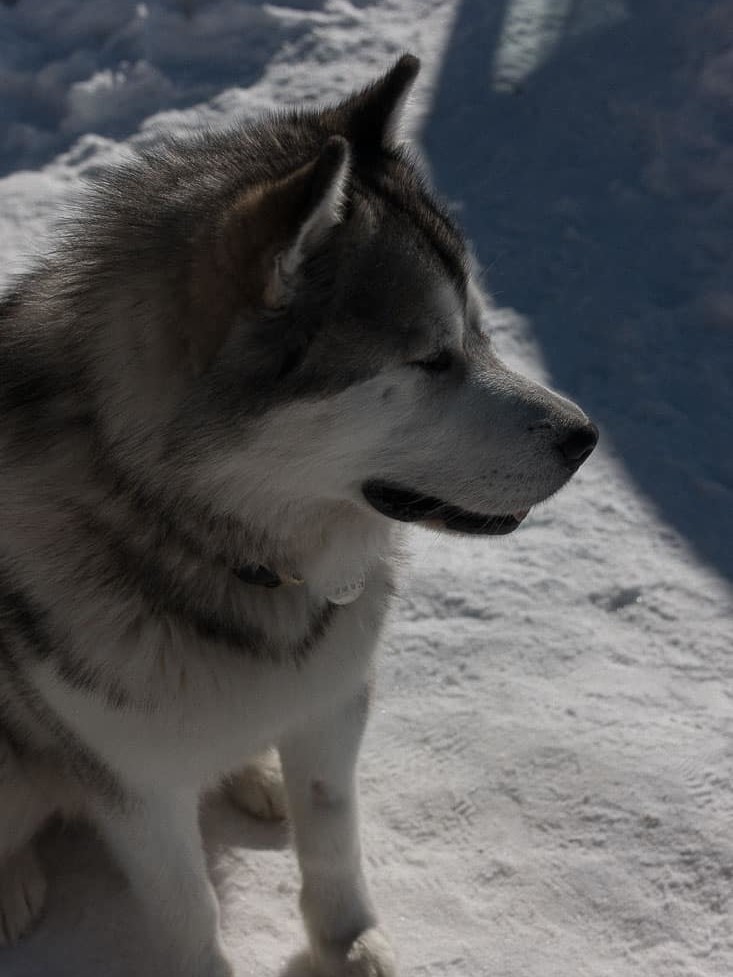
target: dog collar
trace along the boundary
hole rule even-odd
[[[244,564],[234,569],[235,576],[244,583],[265,587],[271,589],[286,585],[300,585],[304,583],[304,579],[293,576],[281,576],[266,566],[259,564]],[[359,578],[337,586],[329,593],[325,595],[327,601],[336,605],[346,605],[352,603],[361,595],[365,586],[365,578],[362,574]]]
[[[243,582],[250,584],[262,586],[269,588],[275,588],[284,585],[299,585],[304,582],[302,578],[291,576],[280,576],[274,571],[264,565],[258,564],[244,564],[233,569],[234,574]]]

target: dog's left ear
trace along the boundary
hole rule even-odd
[[[387,73],[357,94],[350,97],[336,108],[334,122],[337,130],[347,137],[357,153],[361,151],[372,152],[391,148],[399,142],[402,117],[405,103],[420,68],[420,60],[412,54],[403,54]]]

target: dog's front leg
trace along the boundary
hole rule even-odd
[[[198,821],[198,798],[193,793],[165,795],[161,793],[139,792],[117,809],[100,811],[100,827],[128,877],[135,897],[142,903],[150,924],[151,933],[164,957],[164,974],[179,977],[231,977],[232,970],[222,951],[219,934],[218,905],[207,875]]]
[[[396,971],[391,946],[376,924],[376,916],[362,871],[357,812],[356,760],[368,709],[368,694],[366,689],[336,712],[304,729],[294,730],[279,746],[302,878],[301,907],[310,939],[312,959],[319,977],[394,977]]]

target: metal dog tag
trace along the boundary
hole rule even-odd
[[[337,588],[333,593],[326,595],[326,599],[331,603],[337,605],[346,605],[355,601],[361,594],[365,587],[365,576],[361,577]]]

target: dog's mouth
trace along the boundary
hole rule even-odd
[[[530,510],[519,510],[510,514],[481,514],[465,510],[435,497],[424,495],[415,491],[373,479],[362,486],[363,495],[373,508],[386,517],[405,522],[415,522],[433,528],[474,535],[502,535],[514,532]]]

